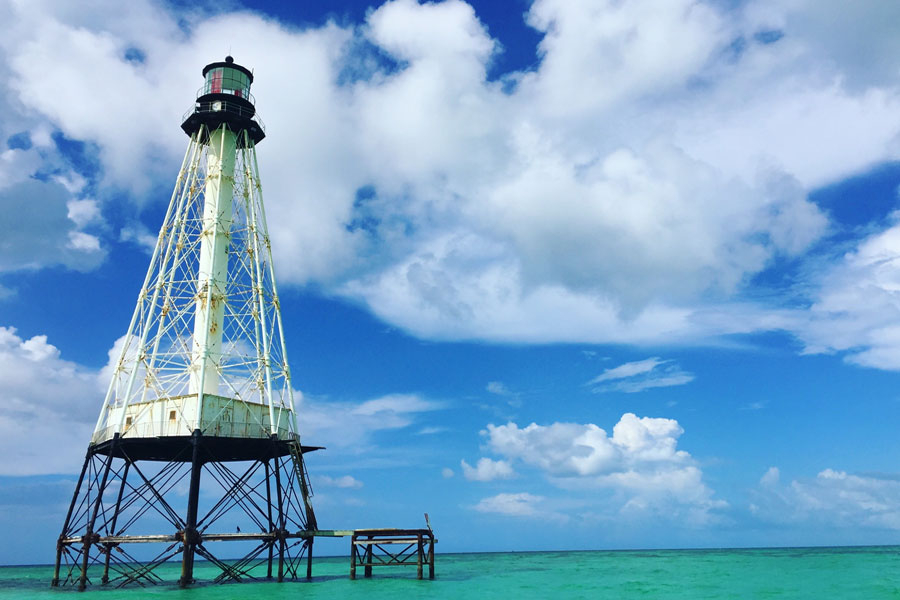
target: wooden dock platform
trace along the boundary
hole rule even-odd
[[[417,579],[423,579],[423,566],[428,565],[429,579],[434,579],[434,546],[436,540],[431,529],[401,529],[385,528],[381,529],[354,529],[351,539],[351,556],[350,579],[356,579],[357,566],[364,567],[364,577],[368,578],[372,577],[372,569],[376,566],[417,566]]]

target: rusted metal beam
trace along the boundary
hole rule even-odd
[[[317,537],[342,537],[353,536],[357,530],[312,530],[304,533]]]
[[[93,543],[107,543],[111,544],[130,543],[160,543],[180,541],[180,537],[176,534],[155,534],[151,535],[127,535],[97,536],[93,537]],[[201,537],[203,542],[218,541],[247,541],[280,539],[278,533],[264,532],[255,533],[247,532],[239,533],[204,533]],[[287,539],[301,539],[313,537],[310,532],[297,531],[299,532],[284,532],[283,537]],[[82,543],[83,537],[70,537],[59,540],[63,546]]]

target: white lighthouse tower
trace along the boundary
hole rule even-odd
[[[228,57],[203,68],[204,84],[181,126],[190,140],[130,323],[127,329],[58,544],[54,585],[72,584],[84,588],[91,580],[117,584],[156,582],[156,566],[181,554],[181,585],[191,583],[196,553],[222,569],[217,580],[237,580],[273,574],[277,558],[277,578],[296,577],[301,556],[309,567],[316,524],[302,454],[315,448],[300,445],[280,307],[255,149],[265,135],[250,89],[254,74]],[[211,549],[212,542],[239,541],[249,550],[243,561],[224,563]],[[130,554],[135,544],[158,544],[162,552],[149,560]]]

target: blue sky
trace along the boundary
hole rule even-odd
[[[50,1],[0,4],[0,21],[10,24],[0,44],[0,224],[0,528],[25,541],[0,553],[0,563],[49,562],[105,386],[109,351],[125,332],[187,140],[178,125],[201,83],[201,67],[229,53],[255,72],[254,92],[268,134],[258,151],[304,441],[329,448],[309,459],[319,524],[328,528],[419,526],[428,511],[445,551],[895,543],[900,529],[900,440],[895,433],[900,411],[900,212],[900,43],[894,34],[900,7],[881,1],[613,1],[393,2],[213,3],[134,1],[128,9],[98,0],[77,7]]]

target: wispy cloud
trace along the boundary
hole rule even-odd
[[[431,411],[443,408],[441,403],[424,399],[414,394],[392,394],[378,398],[366,401],[352,410],[352,414],[368,416],[383,414],[404,414]]]
[[[593,391],[597,393],[616,392],[635,393],[653,388],[683,385],[693,381],[695,377],[692,373],[682,370],[678,364],[671,360],[664,360],[658,357],[653,357],[643,360],[626,363],[606,370],[598,376],[589,381],[587,385],[595,385]]]
[[[484,498],[471,508],[479,512],[497,514],[506,516],[527,518],[538,517],[564,523],[569,520],[569,516],[551,509],[553,502],[542,496],[523,492],[521,493],[501,493],[491,497]]]
[[[500,381],[491,381],[486,385],[485,390],[491,394],[503,399],[506,406],[515,409],[522,407],[522,401],[518,392],[512,390],[504,383]],[[487,405],[484,407],[500,415],[504,409],[491,405]],[[512,418],[511,416],[506,418]]]
[[[436,427],[421,423],[422,415],[445,408],[445,403],[427,399],[415,394],[391,394],[357,403],[347,401],[339,402],[305,395],[298,392],[299,402],[300,427],[306,439],[331,448],[361,452],[365,448],[371,454],[373,435],[383,431],[398,430],[418,424],[418,432],[424,435],[435,432]]]
[[[473,481],[480,481],[484,482],[499,479],[508,479],[516,475],[510,463],[504,460],[493,460],[489,458],[481,457],[474,468],[464,460],[461,460],[461,465],[464,477],[468,480]]]
[[[360,481],[349,475],[334,478],[324,475],[314,477],[316,483],[321,486],[348,489],[357,489],[363,487],[363,483]]]
[[[527,493],[502,493],[495,496],[482,499],[478,504],[474,506],[474,510],[481,512],[494,513],[510,516],[535,516],[539,514],[537,507],[545,498]]]
[[[440,426],[428,426],[424,427],[417,432],[417,435],[433,435],[449,431],[449,428]]]
[[[497,381],[490,381],[486,386],[485,390],[490,393],[502,396],[510,396],[514,395],[506,386],[503,382]]]
[[[623,364],[613,368],[607,369],[600,375],[593,379],[590,383],[597,383],[609,380],[631,377],[652,371],[657,366],[665,362],[658,358],[650,358],[640,361],[635,361]]]

